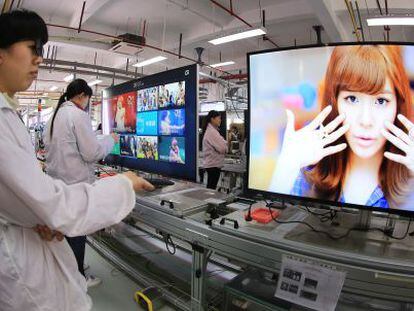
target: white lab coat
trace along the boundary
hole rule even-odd
[[[34,154],[34,149],[24,124],[2,95],[0,95],[0,268],[0,311],[27,311],[31,310],[42,311],[75,311],[91,310],[91,301],[86,292],[86,283],[84,277],[79,273],[73,253],[66,241],[44,242],[32,228],[37,224],[44,224],[69,236],[85,235],[119,222],[132,210],[135,204],[135,194],[130,181],[123,176],[109,177],[91,184],[84,183],[68,186],[59,180],[55,180],[43,173]]]
[[[96,162],[104,158],[112,149],[114,145],[114,139],[110,136],[103,136],[98,140],[93,130],[88,114],[77,107],[74,103],[66,101],[58,111],[54,121],[53,138],[50,140],[50,131],[51,119],[47,124],[44,137],[46,152],[46,165],[47,173],[54,178],[62,179],[66,184],[72,184],[82,182],[94,183],[95,179],[94,171]]]

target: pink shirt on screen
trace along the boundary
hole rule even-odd
[[[219,167],[223,167],[225,155],[227,150],[227,142],[220,134],[216,128],[209,123],[205,132],[203,140],[203,167],[206,168]]]

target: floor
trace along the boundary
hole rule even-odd
[[[99,277],[103,280],[102,284],[89,290],[89,294],[93,301],[93,306],[92,311],[113,311],[115,310],[130,311],[145,310],[140,308],[133,298],[135,291],[142,289],[142,287],[134,282],[102,257],[90,247],[87,245],[85,261],[90,267],[87,272]],[[176,310],[167,306],[165,306],[157,310],[164,311]]]

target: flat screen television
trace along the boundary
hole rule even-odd
[[[414,67],[414,45],[381,42],[365,44],[337,44],[322,46],[309,46],[248,53],[249,86],[248,141],[248,166],[247,193],[254,196],[297,201],[307,204],[316,203],[411,215],[414,210],[414,185],[409,177],[414,175],[414,120],[412,115]]]
[[[110,155],[104,159],[106,163],[163,175],[169,177],[196,181],[198,122],[197,114],[198,110],[198,65],[184,67],[155,74],[108,88],[103,91],[102,121],[103,133],[108,134],[112,132],[119,134],[120,139]]]

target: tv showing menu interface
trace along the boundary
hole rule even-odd
[[[120,139],[109,156],[105,159],[106,163],[115,164],[134,169],[160,174],[165,176],[190,180],[196,180],[198,125],[197,110],[198,68],[197,64],[147,76],[105,89],[103,93],[102,126],[104,134],[117,133]]]

